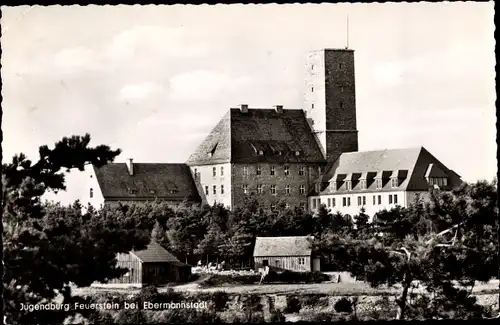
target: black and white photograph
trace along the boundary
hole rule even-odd
[[[498,185],[494,2],[460,2],[275,4],[1,6],[1,11],[3,296],[3,324],[118,324],[333,322],[345,321],[480,320],[500,318]]]

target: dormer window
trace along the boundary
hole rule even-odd
[[[176,194],[177,192],[177,190],[175,189],[173,189],[169,192],[172,194]],[[154,192],[153,190],[152,192]]]
[[[157,192],[154,190],[150,190],[150,194],[154,194]]]
[[[320,190],[320,184],[315,184],[315,188],[316,192],[318,192],[319,194]]]
[[[299,151],[295,151],[295,155],[298,156],[300,155],[300,152]]]
[[[360,180],[360,189],[362,190],[366,190],[367,186],[367,184],[366,180]]]
[[[382,179],[376,179],[376,189],[382,189]]]
[[[352,189],[352,182],[350,181],[346,181],[346,187],[347,191],[351,191]]]
[[[331,182],[330,184],[330,188],[331,192],[333,192],[337,190],[337,182]]]
[[[261,150],[259,150],[258,154],[261,155],[263,155],[265,153]]]
[[[129,193],[132,194],[136,194],[137,192],[137,190],[133,189],[129,189]]]
[[[393,188],[397,188],[399,185],[399,180],[396,178],[392,178],[391,181],[391,187]]]

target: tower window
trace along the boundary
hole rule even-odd
[[[312,109],[314,109],[314,103],[312,103],[311,106]]]
[[[311,87],[311,92],[314,92],[314,87]]]
[[[216,190],[216,185],[213,185],[213,194],[215,195],[217,191]]]
[[[90,198],[93,198],[93,188],[90,188],[90,193],[89,194]]]
[[[273,166],[271,167],[270,168],[270,174],[271,176],[275,175],[275,167]]]
[[[344,103],[343,102],[339,102],[339,107],[342,108],[344,107]]]
[[[300,185],[299,192],[300,190],[300,194],[305,194],[305,185]]]
[[[213,177],[217,176],[216,175],[216,167],[213,167]]]
[[[272,195],[276,194],[276,186],[275,185],[271,185],[271,194],[274,194]]]
[[[205,194],[208,195],[209,195],[209,187],[207,186],[205,186]]]
[[[340,68],[338,69],[342,69],[343,67],[342,63],[339,63],[338,67]]]

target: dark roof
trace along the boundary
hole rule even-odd
[[[222,119],[186,162],[190,165],[199,165],[219,163],[255,163],[259,162],[288,163],[298,162],[303,163],[313,163],[324,162],[324,157],[311,129],[307,121],[304,111],[300,110],[289,110],[285,109],[281,112],[271,109],[248,109],[247,113],[237,109],[231,109]]]
[[[147,200],[162,199],[175,201],[190,200],[199,200],[199,195],[188,165],[182,164],[146,163],[133,163],[133,175],[129,174],[126,163],[112,163],[99,168],[94,167],[95,174],[101,190],[102,194],[106,200]]]
[[[426,178],[426,173],[429,172],[432,177],[448,177],[450,186],[453,187],[458,186],[461,182],[460,177],[455,173],[446,167],[433,156],[423,147],[418,148],[396,149],[391,149],[350,153],[343,153],[322,178],[317,181],[326,182],[333,182],[337,181],[339,186],[334,193],[347,193],[345,180],[353,179],[352,188],[348,193],[382,191],[409,190],[427,191],[429,187]],[[391,176],[396,177],[401,181],[397,188],[393,188],[389,180]],[[360,184],[357,180],[367,179],[366,189],[362,190]],[[375,179],[382,178],[383,182],[381,189],[377,189]],[[328,187],[320,194],[333,194]]]
[[[151,242],[146,249],[139,251],[132,251],[131,253],[140,259],[144,263],[149,263],[160,262],[158,263],[167,262],[173,263],[175,264],[182,263],[173,255],[156,242]]]
[[[270,256],[268,257],[289,256],[310,256],[312,252],[312,240],[315,239],[311,236],[295,236],[293,237],[257,237],[254,250],[254,256],[259,257]]]

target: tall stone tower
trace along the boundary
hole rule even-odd
[[[358,135],[356,117],[355,79],[354,58],[354,51],[349,49],[324,49],[308,53],[306,60],[305,99],[305,110],[307,114],[308,120],[320,143],[326,160],[330,162],[336,160],[341,153],[358,151]]]

